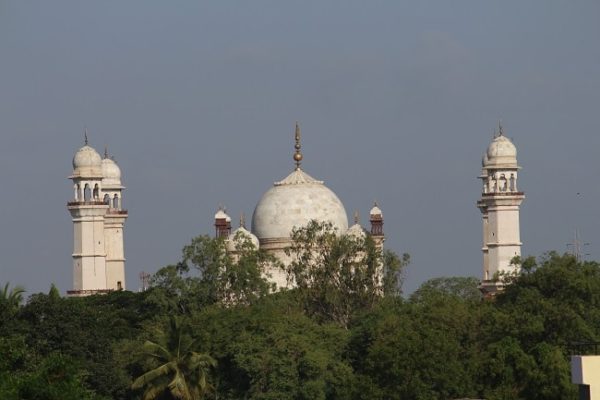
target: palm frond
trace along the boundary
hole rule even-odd
[[[169,381],[167,380],[163,380],[165,381],[152,386],[149,386],[144,393],[142,399],[145,400],[154,400],[167,390]]]
[[[178,371],[175,375],[173,379],[168,386],[170,391],[173,396],[179,399],[188,400],[193,400],[186,380],[184,376]]]
[[[147,340],[143,345],[144,352],[147,354],[159,359],[161,358],[165,360],[171,360],[172,356],[171,352],[160,344]]]
[[[175,362],[171,361],[143,374],[135,380],[131,385],[132,389],[138,389],[143,387],[160,377],[168,376],[170,372],[176,371],[177,367]]]

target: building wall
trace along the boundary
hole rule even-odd
[[[491,280],[496,272],[511,272],[515,271],[515,267],[510,265],[512,259],[516,256],[520,256],[521,252],[520,230],[519,219],[519,205],[522,200],[522,196],[511,196],[512,198],[491,199],[488,201],[487,214],[487,223],[484,218],[484,228],[487,232],[487,253],[487,269]],[[484,259],[484,269],[486,261]]]
[[[107,207],[103,205],[88,205],[81,204],[74,206],[70,206],[69,209],[73,216],[74,238],[73,267],[73,290],[94,290],[106,288],[106,261],[104,230],[104,217]]]
[[[105,227],[104,231],[106,255],[106,273],[107,289],[117,290],[126,289],[125,278],[125,266],[124,245],[123,230],[125,219],[123,215],[108,213],[105,218]]]

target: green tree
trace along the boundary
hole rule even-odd
[[[194,333],[202,343],[210,347],[210,352],[218,361],[215,397],[222,399],[270,399],[285,400],[350,399],[354,380],[352,369],[343,356],[349,339],[349,331],[334,324],[320,324],[307,316],[290,291],[283,291],[266,297],[249,307],[210,307],[195,316],[193,321]]]
[[[373,310],[356,318],[352,330],[352,340],[348,351],[357,377],[358,387],[356,399],[450,399],[476,396],[478,389],[475,377],[479,318],[477,311],[480,302],[472,302],[438,289],[430,287],[408,301],[397,299],[386,299]]]
[[[286,268],[288,280],[295,285],[295,290],[308,313],[321,321],[333,321],[342,326],[347,327],[353,314],[373,307],[385,294],[399,293],[402,269],[408,260],[408,255],[401,260],[391,252],[382,253],[370,236],[340,235],[333,228],[332,224],[312,221],[305,227],[292,231],[292,245],[285,251],[292,261]]]
[[[421,285],[418,290],[413,293],[410,298],[412,302],[418,302],[432,296],[455,296],[468,301],[480,301],[482,297],[478,288],[479,280],[473,277],[442,277],[438,278],[432,278]]]
[[[7,282],[4,287],[0,289],[0,316],[3,313],[9,314],[13,314],[18,308],[21,304],[25,290],[22,286],[13,286],[9,291],[10,283]]]
[[[85,373],[76,359],[57,353],[53,353],[41,358],[25,341],[25,335],[13,335],[8,337],[0,337],[0,398],[4,400],[81,400],[101,399],[85,386],[83,377]]]
[[[600,340],[600,265],[595,262],[579,262],[571,255],[551,252],[537,259],[531,257],[515,261],[522,265],[522,273],[514,277],[503,293],[497,296],[482,323],[482,364],[480,370],[486,398],[496,399],[556,400],[576,398],[576,387],[570,383],[568,356],[573,352],[572,343]]]
[[[135,293],[120,291],[108,294],[81,298],[58,297],[52,289],[49,294],[40,293],[32,295],[27,304],[20,309],[17,315],[15,329],[25,336],[27,345],[35,357],[43,360],[53,354],[61,354],[75,361],[83,373],[80,378],[86,386],[101,396],[113,399],[122,399],[129,398],[128,393],[131,381],[128,371],[115,358],[113,349],[122,339],[132,339],[139,335],[141,323],[151,315],[144,307],[144,293]]]
[[[33,371],[23,376],[20,380],[18,386],[18,400],[87,400],[102,399],[92,391],[85,387],[82,377],[83,375],[77,362],[71,358],[62,355],[58,353],[53,353],[42,360],[41,364]]]
[[[142,355],[150,369],[132,382],[132,389],[144,389],[143,400],[157,399],[166,393],[170,394],[173,398],[187,400],[194,400],[203,398],[212,388],[208,381],[209,370],[217,365],[213,358],[206,354],[195,352],[198,342],[193,340],[189,332],[189,325],[175,317],[171,317],[167,329],[158,329],[154,331],[153,340],[147,340],[143,345]]]
[[[240,236],[235,238],[235,254],[227,250],[227,244],[224,239],[202,235],[192,239],[191,243],[183,248],[183,258],[178,264],[169,266],[160,270],[153,276],[152,283],[154,287],[163,290],[170,302],[175,301],[180,312],[189,314],[203,305],[214,304],[250,304],[274,290],[273,284],[268,281],[268,270],[278,264],[273,257],[261,250],[257,250],[248,237]]]

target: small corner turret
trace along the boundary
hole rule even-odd
[[[228,238],[231,233],[231,217],[226,213],[226,209],[220,205],[217,212],[214,217],[215,219],[215,234],[217,238]]]
[[[371,227],[371,234],[376,244],[379,248],[383,249],[383,244],[385,240],[385,237],[383,229],[383,215],[381,210],[376,200],[369,214]]]

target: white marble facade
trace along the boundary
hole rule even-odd
[[[482,214],[483,232],[483,276],[480,288],[485,296],[491,296],[503,288],[503,282],[502,275],[519,273],[519,266],[510,264],[514,257],[521,255],[520,224],[519,218],[520,206],[525,197],[524,193],[517,188],[518,171],[522,168],[517,164],[517,149],[509,138],[505,136],[501,124],[498,133],[494,137],[483,157],[482,164],[482,173],[479,177],[482,181],[482,190],[481,197],[477,204]]]
[[[73,181],[74,196],[67,207],[72,216],[74,233],[73,262],[73,289],[67,292],[71,296],[82,296],[125,289],[125,277],[124,224],[128,214],[122,207],[122,194],[124,187],[121,183],[121,172],[116,162],[105,153],[104,159],[88,143],[86,132],[85,145],[77,151],[73,159],[73,172],[69,178]]]
[[[227,236],[230,243],[235,239],[235,233],[239,231],[245,236],[250,238],[258,247],[267,251],[286,265],[291,261],[285,253],[285,249],[291,245],[291,234],[294,228],[304,227],[312,220],[331,223],[334,229],[340,234],[347,234],[358,235],[366,230],[359,224],[358,218],[355,218],[355,223],[349,230],[348,225],[348,217],[344,206],[338,196],[321,181],[313,178],[301,168],[302,153],[300,151],[300,128],[296,125],[295,137],[296,141],[294,154],[295,168],[286,178],[277,182],[265,192],[255,207],[252,219],[251,231],[246,230],[241,222],[241,228],[230,234],[231,226],[226,224],[232,219],[221,208],[215,216],[215,225],[217,229],[217,235]],[[376,206],[371,211],[370,217],[378,227],[374,238],[382,248],[384,239],[382,227],[383,223],[383,217],[380,208]],[[272,280],[279,288],[288,286],[285,274],[280,270],[274,269],[269,272]],[[234,246],[229,244],[230,251],[234,251]]]

